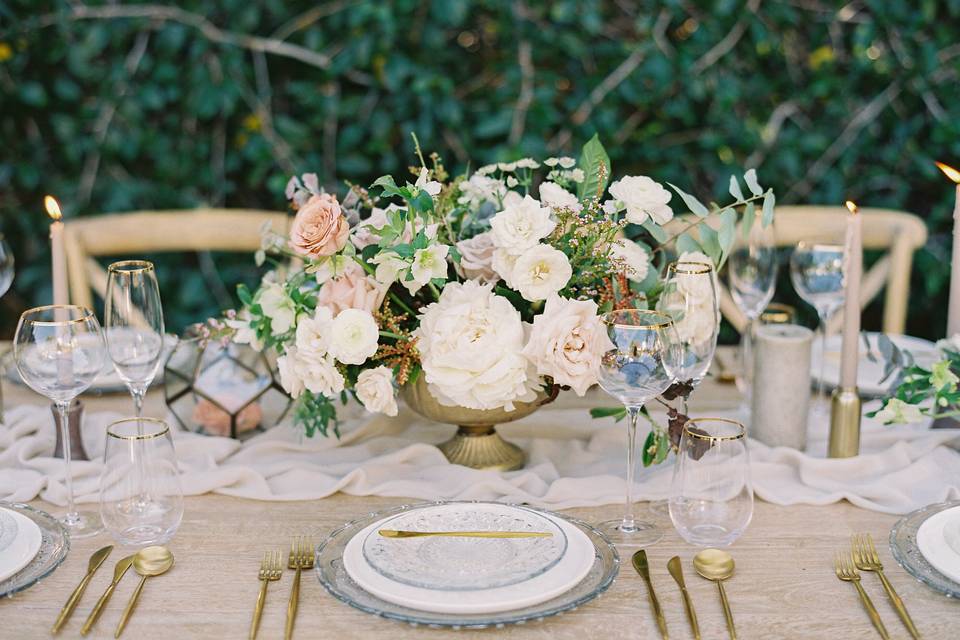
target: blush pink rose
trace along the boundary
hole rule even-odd
[[[324,193],[310,197],[300,208],[294,220],[290,234],[291,247],[298,253],[309,258],[317,258],[334,255],[346,245],[349,235],[349,224],[343,213],[335,195]]]
[[[351,260],[347,262],[342,271],[334,277],[324,282],[317,295],[317,305],[328,307],[334,316],[344,309],[360,309],[372,313],[380,307],[388,290],[372,277],[366,275],[363,268],[357,263]]]

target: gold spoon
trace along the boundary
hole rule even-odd
[[[706,549],[696,554],[693,561],[696,570],[703,578],[716,582],[718,587],[730,637],[733,640],[737,639],[732,613],[722,582],[732,576],[735,566],[734,560],[730,554],[724,551],[716,549]]]
[[[134,609],[147,578],[160,575],[169,570],[174,565],[174,557],[167,547],[159,546],[151,546],[140,550],[133,559],[133,566],[137,573],[142,576],[140,581],[124,610],[115,633],[115,638],[119,637],[123,631],[128,620]]]

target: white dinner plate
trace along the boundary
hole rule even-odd
[[[938,571],[948,578],[960,584],[960,554],[953,548],[957,541],[947,537],[958,531],[957,525],[960,521],[960,507],[954,507],[940,512],[927,519],[919,528],[916,535],[917,548],[926,560]]]
[[[38,526],[33,522],[19,513],[8,509],[0,508],[0,582],[15,574],[32,561],[39,551],[42,543],[42,535]]]
[[[882,334],[867,331],[866,335],[878,361],[873,363],[867,356],[867,350],[861,338],[860,344],[857,383],[859,390],[864,396],[877,397],[885,395],[897,374],[882,382],[884,368],[884,361],[877,345],[877,337]],[[891,341],[901,350],[910,351],[918,365],[928,367],[939,359],[939,353],[934,343],[923,339],[904,335],[887,334]],[[828,337],[826,347],[826,357],[824,365],[824,381],[827,388],[835,388],[839,383],[839,374],[841,355],[842,335],[833,335]],[[821,364],[821,343],[818,338],[813,345],[811,357],[811,372],[814,380],[819,379]]]
[[[526,580],[494,588],[471,590],[442,590],[419,587],[391,580],[370,566],[364,557],[363,546],[367,536],[384,526],[393,516],[374,523],[359,532],[347,544],[343,553],[343,566],[350,577],[361,587],[378,598],[402,606],[429,612],[451,614],[486,614],[525,608],[552,599],[577,585],[589,572],[594,563],[596,552],[588,537],[571,523],[548,514],[542,515],[563,531],[567,541],[566,551],[558,562],[545,571]],[[462,509],[462,505],[435,505],[422,508],[426,510],[457,508]],[[506,505],[495,505],[502,510],[527,510]],[[478,504],[482,508],[488,505]]]

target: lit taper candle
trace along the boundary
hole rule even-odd
[[[859,337],[861,320],[860,293],[862,274],[862,224],[857,205],[851,201],[847,201],[846,205],[850,212],[847,223],[845,249],[844,281],[845,291],[840,384],[841,388],[855,388],[857,384],[857,372],[859,356]]]
[[[64,240],[64,227],[61,210],[56,200],[48,194],[44,199],[45,209],[53,221],[50,227],[50,238],[52,261],[53,303],[59,305],[65,305],[69,303],[68,286],[68,280]]]

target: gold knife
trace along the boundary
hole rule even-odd
[[[382,537],[399,539],[406,538],[412,538],[432,536],[451,537],[496,538],[537,538],[550,537],[554,534],[547,532],[503,531],[411,531],[384,529],[380,529],[378,532]]]
[[[664,640],[669,640],[669,636],[664,615],[657,597],[651,580],[646,552],[641,549],[632,556],[632,562],[634,567],[644,580],[646,584],[650,600],[661,635]]]
[[[56,635],[66,622],[76,607],[88,584],[93,575],[113,550],[113,546],[109,545],[98,550],[90,557],[86,574],[71,594],[55,622],[52,628],[52,633]]]
[[[680,588],[684,603],[685,608],[695,640],[701,640],[700,632],[692,600],[686,588],[679,556],[674,556],[668,561],[667,566],[669,572],[673,577]]]
[[[95,605],[81,629],[80,633],[84,636],[90,631],[98,619],[104,607],[110,598],[117,585],[133,563],[136,554],[125,557],[116,563],[112,581]]]

